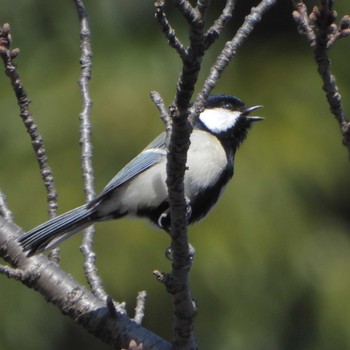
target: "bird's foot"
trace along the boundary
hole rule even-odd
[[[170,208],[169,208],[163,212],[159,217],[157,222],[159,227],[169,233],[171,228],[170,212]],[[189,222],[192,214],[192,208],[190,204],[188,199],[186,199],[186,214],[187,222]]]

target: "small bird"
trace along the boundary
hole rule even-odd
[[[28,256],[51,249],[72,235],[96,222],[121,218],[127,216],[145,217],[165,231],[170,232],[170,217],[168,197],[166,182],[166,136],[164,132],[155,139],[137,156],[132,160],[112,179],[98,196],[90,202],[47,221],[22,236],[19,241],[24,251],[28,251]],[[248,115],[262,106],[247,107],[241,100],[235,97],[222,94],[218,95],[210,95],[203,110],[193,122],[193,130],[190,137],[190,145],[187,156],[187,167],[184,180],[184,189],[187,206],[187,215],[189,225],[205,217],[218,200],[228,182],[232,178],[234,170],[234,158],[236,151],[245,138],[252,123],[264,118]]]

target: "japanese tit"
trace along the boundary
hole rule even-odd
[[[90,202],[52,219],[31,230],[19,239],[24,251],[29,251],[28,255],[51,249],[75,233],[97,222],[129,216],[145,217],[162,229],[169,232],[170,228],[170,219],[168,197],[166,182],[166,160],[167,152],[165,142],[166,136],[163,132],[154,140],[137,156],[132,160],[109,182],[100,195]],[[248,115],[262,106],[247,107],[239,98],[225,95],[210,95],[206,103],[203,111],[193,123],[193,131],[190,137],[190,145],[187,156],[187,169],[185,173],[184,184],[185,195],[188,206],[187,215],[188,223],[191,224],[205,217],[217,201],[234,172],[234,158],[236,151],[245,138],[252,123],[264,118]]]

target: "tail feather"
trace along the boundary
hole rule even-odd
[[[38,226],[27,233],[18,240],[22,246],[24,251],[29,251],[28,256],[30,256],[42,251],[51,249],[59,243],[77,232],[92,224],[93,219],[92,218],[93,209],[87,207],[87,204],[74,209],[52,219]]]

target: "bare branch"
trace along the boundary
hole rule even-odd
[[[171,276],[169,273],[163,273],[157,270],[155,270],[154,269],[153,274],[156,278],[158,282],[162,283],[167,287],[169,282],[168,281],[170,280]]]
[[[91,78],[92,61],[91,38],[88,19],[88,15],[82,0],[73,0],[76,6],[80,24],[80,47],[81,51],[80,66],[81,71],[79,83],[82,99],[83,108],[80,114],[80,119],[81,123],[80,130],[81,137],[80,142],[82,149],[82,167],[85,193],[87,202],[89,202],[95,197],[94,182],[94,173],[92,161],[91,126],[91,114],[92,102],[90,98],[89,85],[89,81]],[[95,231],[94,226],[91,226],[84,230],[83,239],[81,246],[81,250],[84,256],[84,268],[85,276],[93,292],[99,299],[104,300],[108,297],[103,288],[102,281],[98,274],[96,263],[96,255],[93,250],[94,237]]]
[[[196,11],[198,11],[199,15],[204,19],[206,13],[210,5],[211,0],[198,0],[197,3],[195,10]]]
[[[159,93],[156,91],[152,91],[150,94],[150,96],[153,102],[154,102],[160,113],[160,116],[165,126],[166,130],[170,130],[171,128],[171,124],[172,122],[167,109],[166,108],[163,100]]]
[[[10,80],[17,99],[20,110],[20,116],[22,119],[28,133],[39,165],[40,173],[44,183],[47,192],[48,212],[50,219],[56,215],[57,207],[57,192],[55,186],[51,168],[49,167],[46,152],[41,134],[39,133],[38,128],[29,109],[30,100],[25,90],[19,74],[13,61],[19,53],[19,49],[10,49],[12,39],[11,41],[10,27],[6,22],[0,29],[0,55],[3,61],[5,68],[5,72]]]
[[[182,117],[178,111],[177,107],[173,106],[170,112],[173,121],[167,159],[167,182],[169,197],[171,220],[171,247],[173,255],[171,278],[172,284],[178,286],[175,293],[172,293],[173,297],[174,313],[173,338],[173,343],[175,348],[196,348],[194,333],[194,318],[196,313],[193,307],[188,275],[191,263],[188,238],[186,211],[186,200],[184,194],[184,175],[186,168],[187,151],[189,147],[189,138],[192,128],[187,118],[186,109],[182,109]]]
[[[227,42],[223,50],[222,50],[215,63],[210,70],[210,72],[204,84],[202,89],[198,95],[195,104],[198,106],[202,106],[204,102],[208,97],[213,88],[215,87],[222,73],[236,54],[238,49],[245,41],[254,29],[258,22],[260,22],[264,13],[276,3],[276,0],[262,0],[258,6],[252,8],[250,14],[246,17],[244,22],[237,32],[232,40]]]
[[[0,190],[0,216],[2,216],[5,220],[9,222],[13,222],[13,216],[7,204],[6,197]]]
[[[19,269],[15,269],[9,266],[0,265],[0,274],[2,274],[6,276],[11,279],[14,279],[19,280],[24,278],[24,274],[23,270]]]
[[[189,139],[192,127],[188,119],[190,102],[198,76],[205,49],[205,41],[203,33],[203,22],[201,14],[198,10],[194,10],[188,1],[173,1],[190,26],[190,44],[183,59],[182,71],[178,80],[175,99],[169,112],[172,121],[172,125],[167,160],[167,184],[168,188],[171,222],[171,246],[173,254],[172,271],[169,277],[172,286],[176,286],[172,290],[174,309],[173,342],[175,348],[197,348],[194,332],[194,318],[196,313],[190,291],[188,273],[192,263],[188,241],[186,209],[187,205],[184,193],[184,176],[186,168],[187,153],[189,146]]]
[[[193,24],[198,18],[197,19],[197,14],[196,12],[188,0],[173,0],[173,2],[180,12],[190,25],[194,25]]]
[[[31,142],[39,165],[40,173],[44,183],[47,192],[48,212],[49,218],[55,217],[57,212],[57,192],[55,186],[51,168],[49,167],[46,152],[41,134],[40,134],[29,109],[30,100],[25,90],[19,74],[13,61],[19,53],[19,49],[10,50],[11,42],[10,28],[8,24],[4,24],[0,31],[0,54],[4,62],[6,75],[10,78],[13,89],[17,98],[18,104],[20,108],[20,115],[31,139]],[[50,253],[50,259],[58,264],[59,262],[59,248],[57,248]]]
[[[343,136],[343,143],[348,149],[350,156],[350,123],[345,117],[342,105],[341,98],[334,75],[332,75],[330,67],[331,63],[327,53],[328,49],[336,40],[349,34],[350,20],[349,16],[343,17],[339,26],[336,25],[336,13],[332,8],[333,4],[333,0],[322,0],[320,6],[315,6],[309,17],[307,14],[307,8],[302,1],[294,1],[294,9],[293,16],[298,25],[299,32],[306,37],[313,50],[314,57],[318,67],[318,71],[323,81],[323,90],[325,91],[330,110],[336,119],[338,123]]]
[[[350,16],[346,15],[340,20],[340,21],[339,25],[329,38],[328,43],[328,47],[329,47],[335,43],[338,40],[342,38],[344,38],[350,35]],[[333,28],[334,30],[334,25]]]
[[[172,126],[168,150],[167,165],[167,182],[169,197],[171,224],[171,247],[173,255],[171,274],[163,274],[155,272],[158,280],[164,283],[169,293],[173,294],[174,312],[174,336],[173,343],[175,348],[196,348],[196,341],[194,335],[194,319],[196,312],[196,307],[192,299],[189,284],[188,274],[192,263],[191,250],[188,242],[186,213],[187,205],[184,193],[184,176],[186,168],[187,153],[189,146],[189,139],[192,128],[189,118],[190,114],[190,103],[198,77],[204,53],[222,31],[223,27],[232,15],[234,1],[228,0],[222,14],[209,31],[203,35],[204,16],[210,1],[198,1],[195,10],[187,0],[172,0],[189,24],[189,32],[190,44],[186,51],[181,53],[183,61],[182,71],[178,80],[175,99],[169,111],[172,122]],[[228,63],[234,56],[237,49],[251,32],[263,13],[274,4],[276,0],[263,0],[257,8],[252,9],[252,13],[247,17],[245,22],[232,41],[227,43],[216,64],[212,69],[212,73],[202,90],[201,101],[202,105],[224,69]],[[192,111],[197,114],[198,109]]]
[[[170,138],[172,127],[172,119],[171,119],[167,109],[162,98],[158,92],[154,91],[150,92],[150,96],[153,102],[154,102],[160,113],[160,117],[163,122],[165,126],[166,136],[166,143],[167,147],[169,146]]]
[[[81,133],[81,137],[80,141],[82,149],[82,166],[84,182],[84,189],[87,202],[89,202],[95,197],[94,184],[94,174],[92,162],[91,126],[91,115],[92,101],[90,97],[89,84],[91,77],[92,60],[91,39],[90,29],[89,28],[88,15],[82,0],[73,0],[76,6],[79,18],[80,26],[80,47],[81,51],[80,66],[81,71],[79,83],[82,99],[83,109],[80,115],[81,125],[80,131]]]
[[[306,6],[300,1],[294,1],[295,12],[294,10],[293,13],[293,17],[296,22],[298,26],[298,30],[300,34],[305,36],[307,39],[311,47],[315,45],[315,34],[310,25],[309,17],[308,15]]]
[[[141,324],[144,316],[145,305],[146,299],[147,294],[146,291],[140,291],[137,296],[136,303],[134,320],[137,324]]]
[[[181,59],[184,60],[185,57],[187,53],[186,50],[181,42],[176,36],[175,30],[173,29],[168,21],[166,16],[163,10],[164,5],[164,1],[162,0],[157,0],[155,3],[156,13],[155,11],[155,16],[157,20],[161,26],[163,32],[168,40],[169,45],[177,51]]]
[[[308,16],[306,5],[300,0],[293,0],[294,8],[293,17],[297,24],[299,33],[307,38],[309,45],[313,48],[317,45],[316,41],[317,33],[321,35],[323,33],[327,48],[331,47],[338,39],[344,38],[350,35],[350,16],[346,15],[342,17],[338,26],[335,22],[337,17],[336,11],[332,11],[333,1],[329,0],[325,0],[321,1],[321,5],[314,7],[313,11]]]
[[[118,349],[128,347],[132,339],[139,343],[143,343],[143,350],[170,350],[172,346],[168,342],[131,320],[124,314],[117,311],[112,314],[106,305],[106,302],[101,300],[92,294],[54,263],[49,260],[43,255],[37,255],[30,258],[26,257],[16,239],[23,234],[22,230],[18,227],[5,221],[4,219],[0,217],[0,254],[11,266],[23,272],[16,272],[12,269],[8,269],[9,274],[19,278],[22,283],[28,287],[42,294],[47,301],[53,304],[65,315],[69,317],[96,337]]]
[[[174,105],[178,110],[173,113],[174,117],[187,118],[190,101],[194,91],[194,87],[197,81],[202,61],[205,51],[205,39],[203,33],[203,23],[201,20],[197,22],[193,22],[190,28],[190,44],[187,50],[187,54],[183,61],[183,67],[177,85]]]
[[[232,17],[235,4],[235,0],[227,0],[226,5],[222,12],[220,16],[215,22],[211,28],[209,29],[205,35],[206,47],[209,48],[221,34],[226,24],[230,21]]]

